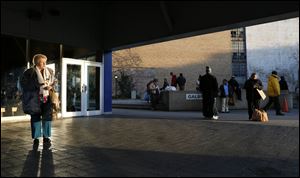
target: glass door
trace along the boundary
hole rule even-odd
[[[82,116],[97,115],[101,114],[102,110],[101,108],[103,105],[101,101],[102,89],[102,74],[101,76],[102,68],[101,63],[96,62],[79,60],[67,58],[63,58],[62,63],[62,117]]]
[[[84,103],[85,103],[84,107],[85,115],[88,116],[93,115],[97,115],[101,114],[102,109],[101,108],[103,105],[101,97],[103,89],[103,84],[101,84],[103,80],[102,81],[103,75],[100,73],[103,71],[102,68],[101,63],[94,62],[90,61],[84,61],[85,73],[85,94],[85,99]]]

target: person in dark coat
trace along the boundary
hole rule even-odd
[[[256,73],[252,73],[249,79],[245,82],[244,87],[244,88],[246,91],[246,97],[248,105],[248,112],[249,120],[251,120],[254,109],[259,109],[260,101],[261,97],[259,93],[258,94],[257,89],[262,90],[263,88],[262,82],[258,79]]]
[[[169,86],[169,84],[166,78],[164,78],[164,80],[163,87],[159,89],[161,90],[165,90],[165,88]]]
[[[235,78],[235,76],[232,76],[230,80],[228,82],[231,86],[233,90],[233,91],[236,95],[238,100],[242,100],[241,95],[241,89],[239,85],[239,84]],[[233,94],[232,97],[232,99],[234,102],[233,98]]]
[[[180,92],[181,91],[184,91],[185,87],[186,80],[184,76],[183,78],[183,74],[181,72],[180,74],[176,81],[179,87]]]
[[[279,81],[280,86],[280,90],[288,90],[288,86],[287,81],[286,81],[284,76],[279,77],[282,79]]]
[[[214,119],[218,119],[216,107],[216,98],[218,95],[218,85],[216,77],[211,74],[212,73],[212,69],[208,66],[206,66],[206,73],[205,75],[201,77],[200,85],[200,89],[202,93],[203,100],[203,111],[202,111],[205,118]]]
[[[47,56],[40,54],[36,54],[33,58],[33,62],[34,66],[26,70],[23,74],[21,81],[21,86],[23,90],[22,101],[22,105],[24,113],[30,114],[31,118],[31,134],[34,144],[38,145],[39,141],[39,137],[43,136],[43,140],[44,144],[48,145],[52,144],[50,139],[51,135],[52,108],[52,104],[50,100],[50,90],[52,90],[56,82],[54,75],[54,73],[52,69],[46,67]]]

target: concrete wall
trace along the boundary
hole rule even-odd
[[[159,105],[158,103],[158,108],[162,110],[177,111],[182,111],[186,110],[187,111],[198,110],[202,111],[202,95],[201,93],[193,91],[178,91],[174,92],[170,91],[164,91],[161,96],[161,101]],[[242,91],[242,100],[237,100],[235,95],[234,97],[235,102],[234,106],[229,105],[229,110],[246,109],[248,109],[247,101],[246,96],[246,92],[243,88]],[[284,98],[287,100],[288,106],[288,110],[292,110],[293,108],[293,94],[286,92],[288,91],[284,91],[281,93],[280,100],[281,109]],[[186,94],[200,94],[201,96],[199,99],[193,100],[187,100],[186,98]],[[222,101],[220,97],[217,97],[217,104],[216,104],[219,112],[221,112],[222,106]],[[266,96],[268,97],[264,100],[260,100],[260,106],[261,108],[265,106],[268,102],[270,97]],[[268,112],[275,112],[275,108],[274,110],[272,106]]]
[[[252,72],[257,72],[259,76],[263,83],[265,90],[267,87],[267,77],[271,74],[272,70],[276,70],[279,76],[285,76],[289,86],[289,91],[295,91],[295,87],[296,87],[299,80],[298,75],[299,77],[299,17],[291,19],[269,23],[253,26],[246,27],[246,37],[247,59],[247,73],[249,77]]]
[[[221,32],[187,38],[165,42],[133,48],[129,49],[141,58],[141,62],[137,67],[129,69],[131,74],[132,72],[135,82],[136,88],[138,91],[139,96],[145,91],[147,82],[155,77],[159,79],[159,86],[162,87],[164,78],[167,78],[169,83],[171,78],[169,73],[172,72],[179,76],[179,73],[183,73],[187,81],[186,86],[186,90],[195,90],[196,86],[196,81],[198,78],[199,74],[204,75],[205,73],[205,66],[212,66],[213,74],[217,77],[219,85],[224,78],[230,79],[232,73],[231,60],[232,52],[230,30]],[[126,50],[114,51],[113,56],[117,55],[119,56],[126,55]],[[118,70],[119,64],[115,62],[113,57],[113,70]],[[114,83],[112,87],[115,87]]]

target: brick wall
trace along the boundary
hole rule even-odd
[[[231,38],[230,31],[224,31],[222,32],[214,33],[176,40],[138,47],[130,49],[131,53],[140,56],[141,62],[138,66],[128,69],[128,73],[132,74],[134,79],[138,95],[142,96],[143,92],[145,91],[145,87],[148,81],[155,77],[159,79],[159,86],[163,86],[163,79],[167,78],[170,83],[170,76],[169,74],[171,71],[177,75],[182,72],[187,81],[186,86],[186,90],[195,90],[196,86],[196,81],[199,75],[205,75],[205,66],[210,65],[212,68],[213,73],[217,78],[220,85],[223,78],[230,79],[232,73],[231,62],[232,51],[231,46]],[[118,56],[126,56],[129,51],[123,50],[112,52]],[[116,71],[120,66],[116,63],[114,63],[114,56],[113,59],[113,71]],[[115,87],[114,83],[112,87]]]

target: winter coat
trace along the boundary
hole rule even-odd
[[[262,82],[258,79],[249,79],[245,82],[244,87],[245,91],[246,89],[246,99],[249,101],[253,101],[261,99],[261,97],[259,93],[258,93],[256,89],[262,90],[263,89]]]
[[[184,86],[186,82],[186,80],[183,76],[179,76],[176,81],[179,86]]]
[[[268,96],[269,96],[273,97],[278,96],[280,95],[280,91],[279,78],[277,75],[273,74],[270,77],[269,75],[268,82],[267,92]]]
[[[280,90],[288,90],[288,85],[286,81],[284,80],[280,80],[279,85],[280,83]]]
[[[163,87],[159,89],[161,90],[165,90],[165,88],[169,86],[169,83],[166,81],[164,81]]]
[[[33,115],[36,114],[40,114],[42,113],[40,105],[41,103],[39,94],[40,88],[41,85],[39,84],[37,75],[35,69],[32,67],[31,67],[24,72],[20,82],[23,91],[22,98],[22,102],[23,112],[27,114]],[[49,68],[47,69],[49,70],[51,75],[53,75],[53,70]]]
[[[226,97],[224,87],[224,84],[222,84],[219,89],[220,89],[220,97],[224,97],[222,98]],[[232,87],[229,83],[227,84],[228,88],[228,96],[227,97],[232,97],[233,93],[233,91]]]
[[[217,97],[218,95],[218,85],[216,77],[210,74],[205,74],[205,75],[201,77],[200,85],[200,89],[203,95],[211,96],[213,97]]]
[[[228,82],[230,86],[231,84],[232,89],[235,90],[239,89],[239,84],[236,80],[232,78],[232,80],[231,78]]]

